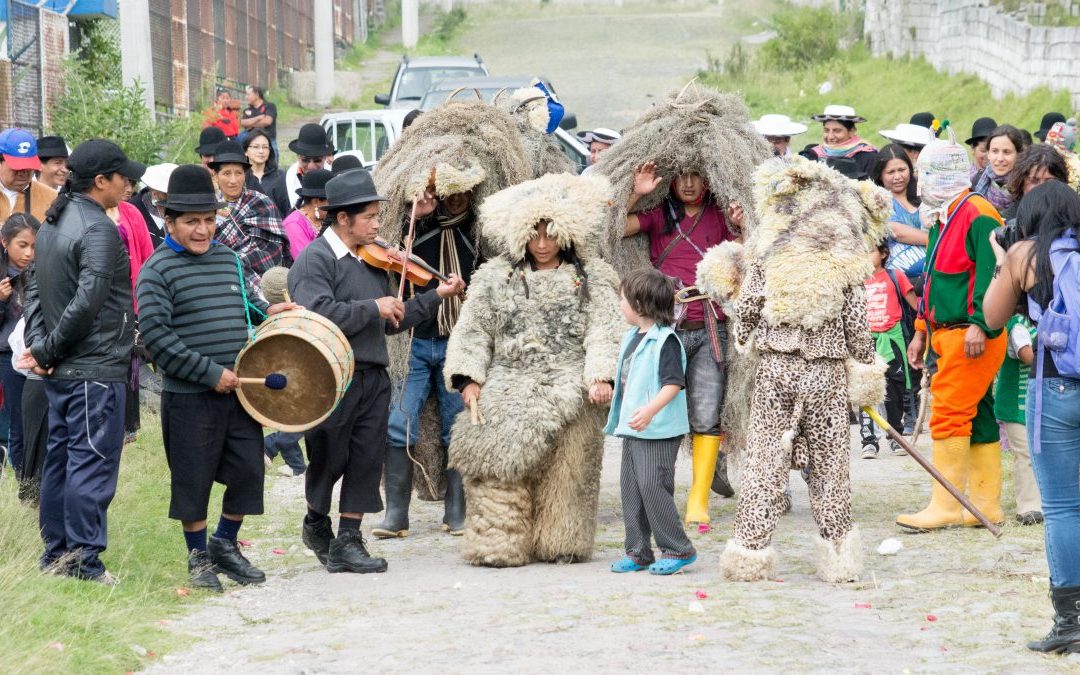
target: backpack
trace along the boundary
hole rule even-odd
[[[1047,307],[1043,308],[1029,296],[1028,301],[1028,312],[1030,317],[1038,326],[1036,365],[1036,396],[1035,407],[1034,452],[1040,452],[1043,372],[1047,352],[1049,352],[1055,367],[1062,377],[1080,379],[1080,249],[1074,230],[1068,230],[1065,235],[1052,243],[1050,253],[1051,264],[1054,274],[1052,297]]]

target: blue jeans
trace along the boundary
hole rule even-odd
[[[8,430],[0,439],[6,439],[5,445],[9,448],[8,457],[17,475],[21,475],[23,462],[22,401],[22,390],[26,377],[15,370],[11,362],[11,352],[0,352],[0,383],[3,387],[3,409],[8,418]]]
[[[264,437],[264,452],[271,460],[279,454],[288,466],[298,475],[304,473],[306,466],[299,442],[304,436],[304,432],[286,432],[276,431]]]
[[[450,391],[445,388],[443,380],[443,366],[445,362],[447,338],[415,338],[412,342],[409,364],[409,373],[399,404],[391,404],[388,433],[389,443],[392,447],[406,447],[406,424],[408,420],[408,446],[415,445],[419,434],[419,421],[420,413],[433,387],[438,401],[441,426],[440,442],[444,447],[449,445],[452,426],[455,418],[464,408],[463,400],[457,391]]]
[[[720,421],[726,385],[726,361],[717,361],[712,349],[707,328],[692,330],[676,330],[686,354],[686,391],[689,423],[692,434],[717,435],[721,434]],[[720,323],[718,333],[719,343],[723,359],[727,359],[727,332],[725,324]]]
[[[1054,377],[1043,380],[1041,427],[1041,447],[1035,447],[1034,440],[1036,378],[1029,379],[1027,398],[1028,442],[1031,449],[1031,462],[1040,492],[1045,523],[1045,547],[1053,587],[1080,586],[1080,380],[1068,378]]]
[[[95,578],[106,571],[98,556],[107,546],[107,511],[115,493],[124,436],[124,416],[126,383],[49,379],[45,383],[49,406],[49,436],[42,474],[39,524],[46,548],[40,562],[43,568],[70,554],[74,557],[71,573],[82,578]]]

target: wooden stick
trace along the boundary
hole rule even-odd
[[[486,420],[480,411],[478,405],[477,401],[474,397],[469,404],[471,422],[473,426],[486,424]]]
[[[918,410],[914,429],[911,440],[912,445],[916,445],[922,432],[922,429],[927,420],[929,409],[930,389],[931,377],[929,368],[924,368],[921,378],[920,392]]]
[[[861,409],[894,440],[900,444],[908,453],[919,464],[940,484],[996,538],[1002,537],[1002,531],[997,525],[993,523],[976,507],[971,503],[969,499],[952,484],[899,433],[895,430],[874,410],[870,406],[865,406]]]
[[[240,384],[265,384],[267,378],[263,377],[238,377]]]

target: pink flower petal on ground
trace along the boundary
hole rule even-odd
[[[273,548],[271,551],[272,554],[277,555],[283,555],[285,554],[285,550],[281,548]]]
[[[60,642],[53,642],[48,645],[49,648],[61,652],[64,650],[64,644]]]
[[[698,526],[698,533],[702,534],[709,533],[712,529],[710,525],[706,523],[700,523]]]
[[[702,590],[696,590],[695,592],[695,596],[700,600],[706,599],[709,597],[708,596],[706,592]]]
[[[238,540],[238,544],[242,547],[252,547],[253,543],[249,540]]]
[[[158,624],[163,626],[167,626],[171,625],[174,621],[167,619],[162,619],[157,622]]]
[[[857,609],[870,609],[872,604],[868,603],[860,603],[858,602],[853,605]]]
[[[926,620],[930,622],[936,622],[939,618],[935,615],[931,614],[927,614],[926,616]]]
[[[190,592],[187,588],[181,587],[176,589],[176,594],[181,597],[185,597],[189,596]]]

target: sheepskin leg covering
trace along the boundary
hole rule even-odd
[[[848,533],[838,540],[831,541],[816,537],[817,570],[819,577],[824,581],[832,583],[844,583],[858,580],[863,568],[863,555],[861,537],[858,527],[853,527]]]
[[[549,465],[545,469],[535,486],[535,558],[546,561],[565,560],[582,561],[591,558],[595,538],[598,496],[603,447],[599,408],[587,403],[579,416],[566,427],[559,437]]]
[[[526,565],[530,562],[534,527],[533,520],[533,502],[531,492],[525,484],[464,477],[467,509],[467,523],[462,545],[462,555],[467,562],[474,565],[496,567],[510,567]]]
[[[767,580],[775,572],[776,558],[775,550],[771,546],[763,549],[757,550],[747,548],[738,543],[734,537],[727,541],[726,547],[721,555],[720,565],[724,578],[730,581],[756,581]]]

